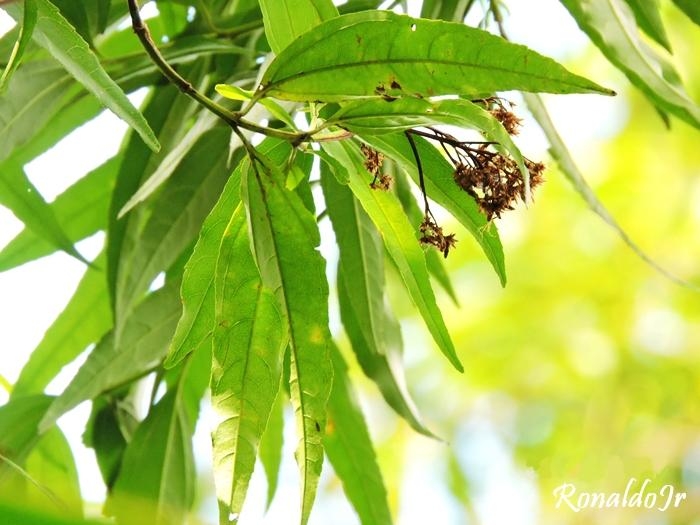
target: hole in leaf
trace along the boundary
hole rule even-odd
[[[411,31],[415,32],[417,28],[417,26],[414,22],[411,26]]]

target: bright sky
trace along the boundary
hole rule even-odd
[[[42,338],[44,332],[69,299],[84,270],[83,265],[68,256],[59,253],[0,274],[0,372],[10,383],[14,382],[32,350]],[[536,493],[531,474],[519,471],[486,417],[477,414],[472,422],[464,422],[471,437],[463,455],[465,464],[479,471],[490,471],[489,479],[484,480],[482,493],[475,494],[477,511],[485,524],[536,522]],[[49,202],[76,180],[117,152],[126,126],[110,113],[106,112],[73,133],[59,144],[26,167],[27,175]],[[511,38],[545,54],[561,59],[571,58],[581,50],[587,41],[557,0],[510,1],[512,15],[519,23],[508,25]],[[627,111],[623,99],[573,95],[564,97],[546,97],[563,137],[575,148],[603,138],[615,132]],[[429,480],[435,473],[430,471],[431,457],[437,453],[433,443],[418,448],[405,483],[400,523],[407,524],[432,522],[449,523],[453,518],[443,492],[438,488],[439,480]],[[90,407],[83,405],[66,416],[60,422],[77,454],[84,498],[99,502],[104,496],[104,488],[94,463],[94,455],[81,444],[81,433]],[[285,521],[284,510],[296,507],[295,469],[287,452],[282,484],[292,489],[282,491],[264,523],[279,523]],[[22,229],[21,223],[6,209],[0,207],[0,249]],[[524,151],[534,158],[542,155],[544,144],[541,133],[524,133],[518,140]],[[89,258],[100,250],[103,236],[99,234],[78,244],[79,251]],[[74,371],[74,366],[50,386],[49,393],[59,393]],[[254,476],[251,499],[264,498],[264,483],[259,476]],[[348,504],[340,501],[328,501],[326,510],[336,516],[349,514],[337,510]],[[0,9],[0,36],[11,27],[13,21]],[[199,429],[198,438],[203,450],[207,450],[209,440],[206,429]],[[143,92],[131,96],[136,105],[143,98]],[[508,498],[509,505],[502,505],[504,491],[514,496]],[[417,15],[417,3],[409,2],[411,14]],[[589,115],[611,115],[609,119],[590,119]],[[445,509],[443,519],[436,519],[437,508]],[[428,497],[438,505],[421,505]],[[0,405],[8,398],[4,392],[0,392]],[[262,509],[251,509],[252,514],[259,514]],[[319,517],[327,513],[319,512],[311,515]],[[290,435],[287,444],[295,442]]]

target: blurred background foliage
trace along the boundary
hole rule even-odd
[[[429,427],[447,443],[428,440],[394,418],[370,383],[363,393],[392,501],[400,511],[398,523],[421,523],[416,515],[424,505],[425,517],[436,523],[700,524],[700,294],[676,285],[643,263],[582,201],[550,160],[546,184],[537,191],[534,206],[511,213],[499,223],[510,281],[502,290],[478,249],[456,222],[444,227],[462,240],[447,261],[460,304],[458,308],[444,293],[440,303],[466,371],[462,376],[437,356],[403,296],[393,302],[402,320],[408,383]],[[552,111],[555,122],[565,129],[600,127],[589,140],[576,140],[573,152],[588,181],[628,234],[664,268],[694,283],[700,283],[700,133],[674,118],[669,131],[651,105],[590,45],[567,61],[571,68],[620,92],[614,103],[621,115],[576,112],[580,97],[570,96]],[[687,502],[665,512],[631,509],[584,510],[577,514],[568,508],[556,509],[552,491],[564,482],[575,483],[579,492],[622,492],[630,478],[651,478],[650,491],[669,483],[688,494]],[[665,18],[679,68],[694,99],[700,100],[700,70],[697,66],[700,31],[669,5]],[[532,159],[546,158],[546,151],[525,150]],[[532,133],[536,125],[527,120],[522,134]]]

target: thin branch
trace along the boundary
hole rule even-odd
[[[413,137],[410,132],[412,130],[408,130],[404,133],[408,141],[414,156],[419,176],[419,183],[424,202],[424,214],[427,216],[431,214],[427,197],[427,193],[425,188],[424,175],[421,160]]]
[[[148,55],[168,80],[180,89],[183,93],[192,98],[205,108],[223,120],[233,129],[242,128],[269,136],[292,141],[300,141],[300,135],[272,128],[264,127],[242,119],[239,114],[230,111],[198,91],[195,87],[170,66],[158,49],[150,34],[149,29],[141,17],[137,0],[127,0],[133,28]],[[307,138],[302,134],[301,142]]]

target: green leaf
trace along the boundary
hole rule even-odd
[[[216,321],[214,333],[211,384],[212,407],[216,415],[216,427],[213,434],[214,471],[222,524],[230,523],[229,515],[238,515],[241,511],[255,463],[258,447],[280,385],[283,355],[287,344],[287,332],[273,292],[263,286],[250,247],[245,209],[241,202],[232,215],[222,239],[216,267],[215,291]]]
[[[283,436],[284,424],[284,394],[282,389],[278,389],[277,395],[272,407],[265,430],[262,435],[259,446],[259,456],[265,472],[267,480],[267,494],[266,507],[268,509],[274,498],[277,489],[279,478],[279,472],[282,459]]]
[[[289,329],[290,347],[290,394],[300,436],[296,457],[300,469],[302,492],[301,525],[307,522],[315,496],[323,460],[322,438],[326,419],[326,404],[332,384],[332,366],[329,355],[328,302],[328,288],[324,269],[325,262],[316,248],[321,240],[314,216],[307,210],[298,195],[285,187],[285,177],[274,165],[284,164],[291,153],[290,144],[267,140],[261,154],[270,156],[273,161],[267,160],[265,166],[258,164],[243,169],[247,175],[242,185],[242,195],[247,207],[255,254],[264,285],[274,290]]]
[[[277,55],[283,50],[294,40],[322,22],[338,16],[337,9],[330,0],[260,0],[260,6],[262,13],[267,39],[273,52]]]
[[[254,99],[254,92],[245,90],[235,85],[218,84],[214,87],[220,95],[231,100],[244,101],[248,101]],[[297,129],[290,115],[277,103],[273,100],[269,99],[263,99],[259,101],[270,113],[273,117],[288,125],[291,129]]]
[[[56,427],[42,435],[37,444],[28,456],[26,462],[26,471],[41,487],[38,491],[34,483],[27,483],[27,491],[22,496],[28,508],[49,507],[55,506],[56,513],[65,516],[82,517],[82,504],[77,467],[69,443],[60,429]]]
[[[412,18],[387,11],[367,11],[338,17],[322,24],[294,41],[275,59],[263,76],[260,94],[289,100],[312,101],[335,101],[355,97],[385,96],[390,98],[399,96],[424,97],[452,94],[477,95],[496,91],[515,90],[561,93],[613,93],[592,82],[569,72],[559,64],[520,45],[510,43],[487,32],[460,24]]]
[[[550,144],[550,153],[557,162],[562,172],[593,212],[609,225],[632,250],[638,257],[661,274],[676,283],[687,288],[699,290],[698,286],[676,277],[656,262],[634,242],[600,201],[586,181],[576,164],[568,149],[553,124],[542,100],[537,95],[525,95],[525,100],[531,113],[542,129]]]
[[[63,65],[66,70],[104,105],[131,126],[153,150],[158,150],[160,146],[156,137],[143,116],[131,103],[123,92],[104,70],[99,60],[82,38],[49,0],[35,0],[38,8],[38,19],[33,35],[34,40]]]
[[[673,0],[676,6],[688,16],[695,24],[700,25],[700,4],[695,0]]]
[[[374,381],[388,404],[416,430],[428,436],[433,435],[423,424],[407,389],[401,366],[401,337],[398,323],[389,312],[384,303],[384,255],[381,238],[376,228],[348,187],[337,183],[326,170],[328,165],[324,163],[321,168],[321,180],[327,207],[333,226],[340,253],[338,265],[338,295],[341,319],[357,359],[365,374]]]
[[[121,427],[118,415],[119,408],[118,401],[101,397],[92,400],[92,410],[90,418],[87,423],[83,439],[84,444],[94,450],[99,469],[106,486],[110,492],[117,478],[127,444],[127,440]]]
[[[106,228],[107,224],[107,211],[118,165],[118,157],[111,159],[81,179],[56,198],[49,206],[70,242],[74,243]],[[35,233],[30,228],[25,228],[0,251],[0,271],[5,271],[55,252],[56,246]]]
[[[456,185],[453,178],[454,168],[433,145],[419,137],[414,138],[420,156],[425,175],[426,190],[430,198],[448,210],[462,225],[466,227],[479,244],[495,270],[503,286],[507,283],[503,249],[495,224],[489,224],[474,200]],[[414,157],[408,142],[403,134],[376,136],[364,136],[363,139],[373,147],[396,160],[414,181],[418,185],[419,177]]]
[[[624,73],[633,84],[655,105],[700,129],[700,109],[674,80],[679,76],[666,60],[657,55],[641,41],[633,16],[628,7],[620,0],[591,0],[584,2],[572,0],[561,0],[562,4],[567,8],[582,29],[609,60],[613,64]]]
[[[112,322],[104,269],[104,257],[100,256],[95,261],[95,265],[87,269],[70,301],[46,332],[41,341],[32,353],[27,363],[22,370],[12,392],[13,397],[24,394],[41,392],[63,367],[74,359],[92,343],[96,342],[111,328]]]
[[[0,407],[0,450],[3,456],[10,459],[15,463],[22,464],[39,439],[38,425],[54,398],[42,395],[31,395],[14,398]],[[13,471],[7,461],[0,461],[0,482],[5,481],[6,476]]]
[[[22,21],[17,40],[8,61],[0,78],[0,95],[4,92],[12,76],[20,64],[31,39],[37,19],[37,7],[36,0],[26,0],[24,4]]]
[[[671,46],[662,20],[660,14],[659,0],[625,0],[633,12],[638,25],[646,34],[669,51],[671,51]]]
[[[153,153],[136,134],[132,133],[127,138],[110,204],[107,243],[107,261],[108,283],[111,300],[115,302],[117,281],[120,270],[122,251],[126,254],[127,234],[137,227],[133,224],[137,222],[136,217],[128,216],[118,220],[118,212],[138,188],[140,183],[159,165],[163,155],[169,148],[174,138],[178,136],[182,118],[181,96],[179,90],[172,85],[162,88],[155,88],[145,107],[144,114],[151,124],[163,146],[162,151],[158,154]]]
[[[228,180],[217,203],[207,217],[201,229],[199,237],[192,254],[185,266],[181,289],[183,311],[170,346],[168,356],[164,364],[168,368],[173,367],[189,354],[209,340],[215,326],[215,306],[214,289],[215,267],[219,252],[221,241],[231,216],[240,200],[241,172],[237,168]]]
[[[190,244],[200,230],[203,222],[221,193],[229,173],[226,166],[229,131],[220,126],[204,134],[193,147],[150,207],[150,217],[140,229],[133,228],[129,233],[130,244],[122,252],[117,286],[116,303],[117,336],[121,322],[134,303],[140,299],[158,273],[168,268]]]
[[[334,367],[334,381],[328,405],[328,422],[326,434],[324,438],[324,447],[336,473],[342,482],[345,493],[357,512],[363,525],[387,524],[393,523],[388,504],[387,493],[377,461],[376,456],[365,420],[351,388],[347,367],[337,348],[333,348],[331,354]]]
[[[30,142],[34,136],[46,133],[45,129],[61,114],[69,100],[79,91],[73,79],[55,61],[47,59],[27,62],[16,72],[6,91],[0,99],[0,161],[7,159],[19,148]],[[30,159],[15,159],[19,164]]]
[[[197,418],[200,398],[206,386],[207,375],[198,370],[208,363],[208,352],[198,352],[186,363],[176,383],[152,409],[146,419],[140,424],[126,450],[119,474],[109,504],[117,517],[117,523],[127,525],[173,525],[186,523],[188,511],[194,499],[196,478],[192,439]]]
[[[12,162],[6,161],[0,174],[0,204],[10,209],[14,214],[20,220],[38,236],[82,262],[88,263],[75,249],[70,239],[57,220],[51,208],[46,202],[27,177],[21,166]]]
[[[91,399],[101,393],[143,376],[159,364],[165,355],[181,311],[177,285],[170,284],[152,293],[136,307],[126,321],[123,331],[117,345],[111,332],[102,339],[97,345],[66,389],[52,404],[41,423],[42,430],[48,428],[63,414],[83,401]]]
[[[5,504],[0,502],[0,522],[15,525],[104,525],[104,521],[92,520],[85,520],[73,519],[66,517],[53,516],[43,512],[39,512],[34,509],[29,509],[14,502],[11,504]]]
[[[463,371],[435,298],[430,282],[424,256],[414,231],[395,196],[382,191],[377,191],[370,188],[371,177],[364,167],[359,147],[347,141],[339,143],[325,143],[324,148],[344,166],[348,173],[349,186],[382,235],[388,252],[395,263],[407,290],[439,348],[457,370]]]

